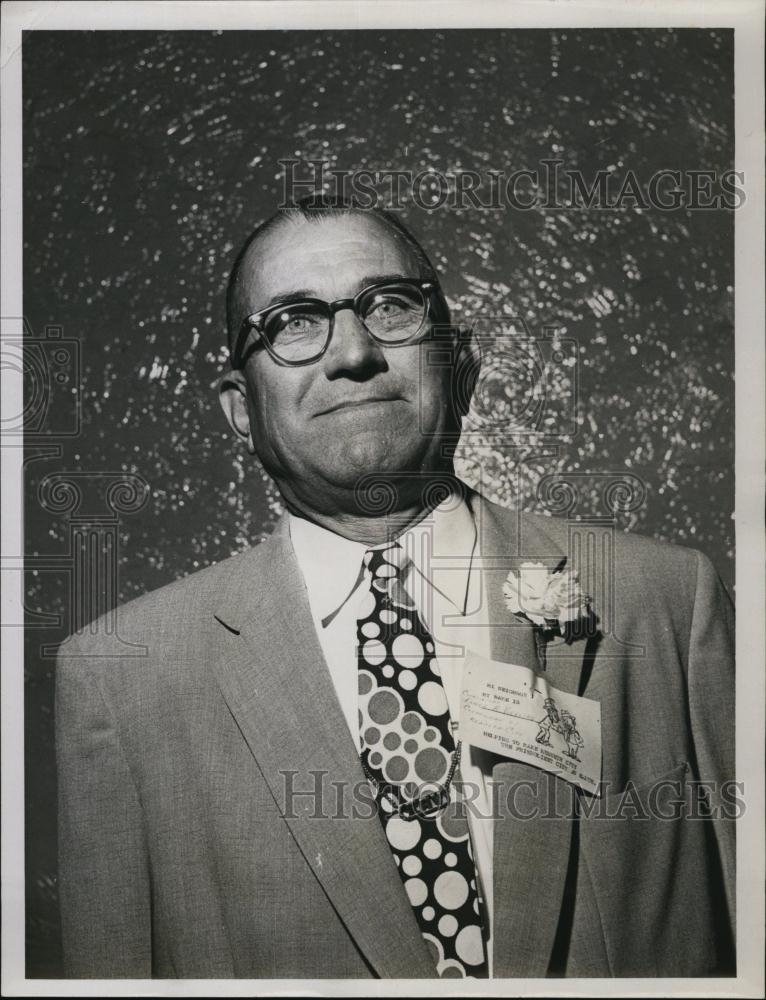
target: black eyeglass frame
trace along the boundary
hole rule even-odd
[[[273,304],[244,318],[239,330],[231,356],[231,365],[234,370],[243,369],[249,356],[259,343],[263,344],[274,361],[278,364],[289,367],[300,367],[316,363],[328,350],[334,331],[334,317],[340,310],[348,308],[352,309],[370,337],[383,347],[392,348],[411,345],[423,338],[431,312],[431,296],[438,288],[436,281],[425,279],[393,278],[366,286],[353,297],[342,298],[331,302],[315,298],[309,298]],[[311,358],[300,361],[288,361],[278,355],[265,333],[265,324],[271,314],[295,305],[317,305],[329,311],[329,329],[323,349]],[[359,312],[362,299],[382,288],[403,285],[417,288],[424,297],[424,314],[418,330],[403,340],[394,342],[383,340],[370,331]],[[241,347],[253,329],[257,334],[249,348],[240,358]]]

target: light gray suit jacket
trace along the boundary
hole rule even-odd
[[[83,977],[430,977],[434,971],[377,817],[338,815],[337,788],[358,788],[365,780],[314,631],[305,588],[284,523],[265,543],[126,605],[118,616],[120,637],[147,650],[106,658],[98,625],[63,646],[57,669],[60,899],[67,975]],[[595,800],[539,769],[498,756],[494,762],[498,816],[494,826],[494,959],[496,976],[688,976],[733,972],[734,826],[732,819],[658,818],[655,785],[689,796],[696,778],[711,783],[712,806],[721,806],[720,782],[733,778],[733,674],[730,603],[708,559],[697,552],[619,533],[613,540],[614,569],[596,609],[603,633],[549,648],[547,672],[553,686],[601,701],[605,806],[628,805],[618,819],[586,814]],[[484,573],[494,659],[536,666],[533,635],[504,606],[501,582],[519,558],[557,563],[567,552],[582,577],[591,572],[565,521],[507,511],[471,494],[483,556],[493,564]],[[285,815],[287,781],[296,789],[316,788],[325,794],[325,818],[316,818],[316,797],[299,797]]]

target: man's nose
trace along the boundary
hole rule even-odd
[[[364,378],[388,367],[382,347],[373,338],[351,308],[339,310],[335,315],[333,333],[330,344],[324,357],[325,374],[330,379],[346,376],[347,377]]]

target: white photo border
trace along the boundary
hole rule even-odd
[[[628,996],[757,997],[764,993],[764,775],[765,633],[764,430],[766,426],[764,272],[764,6],[762,0],[652,0],[521,0],[477,3],[434,0],[279,0],[227,2],[12,2],[2,7],[1,67],[2,95],[2,252],[0,313],[4,336],[17,334],[22,310],[22,233],[21,32],[27,30],[210,30],[442,28],[640,28],[663,27],[733,28],[735,41],[735,170],[744,172],[746,200],[735,216],[736,542],[737,640],[737,778],[745,784],[747,811],[738,821],[737,908],[738,977],[723,979],[664,979],[492,980],[470,993],[485,996]],[[25,978],[24,866],[24,737],[23,636],[20,628],[0,628],[2,648],[2,994],[10,996],[313,996],[466,995],[466,986],[460,981],[254,980],[50,980]],[[23,554],[22,448],[2,442],[2,556],[15,560]],[[5,573],[2,592],[2,623],[23,620],[23,573]],[[2,370],[3,412],[22,411],[21,372]]]

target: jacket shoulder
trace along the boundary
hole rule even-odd
[[[676,571],[681,570],[696,573],[699,561],[708,559],[701,551],[687,546],[622,529],[619,525],[607,523],[596,525],[595,530],[608,534],[613,539],[616,557],[639,563],[654,566],[667,566]],[[572,525],[581,525],[583,530],[589,529],[587,523],[536,513],[521,515],[532,520],[539,531],[553,535],[565,551],[572,531]]]
[[[515,519],[520,523],[522,540],[520,555],[524,555],[524,537],[550,538],[552,548],[571,558],[575,562],[584,560],[582,534],[590,531],[601,540],[607,535],[614,562],[614,570],[622,577],[632,578],[634,582],[651,580],[662,590],[682,585],[693,593],[699,576],[718,576],[710,559],[698,549],[622,529],[619,525],[606,522],[590,526],[587,522],[544,514],[536,511],[519,511],[482,498],[494,518],[508,525]],[[580,532],[579,557],[575,556],[573,538]]]
[[[68,640],[73,649],[97,657],[106,636],[115,630],[127,644],[134,643],[140,644],[159,635],[168,640],[174,634],[187,635],[199,630],[204,618],[211,617],[210,609],[216,606],[227,583],[232,577],[241,575],[243,570],[252,576],[254,585],[262,578],[272,540],[271,536],[260,543],[120,605],[111,612],[95,620]]]
[[[625,531],[616,524],[590,524],[536,513],[521,514],[538,536],[547,536],[567,559],[567,564],[577,571],[580,581],[590,589],[610,586],[622,616],[640,613],[646,618],[673,623],[685,635],[691,626],[696,607],[720,607],[727,617],[732,613],[731,600],[717,571],[709,557],[698,549],[636,533]]]

